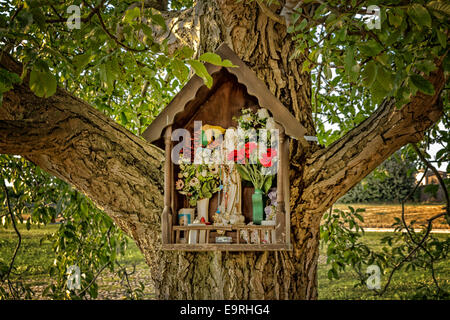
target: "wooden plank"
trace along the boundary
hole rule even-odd
[[[230,59],[238,68],[223,68],[237,77],[238,82],[246,86],[248,94],[257,98],[261,107],[269,110],[272,114],[276,122],[283,125],[287,134],[299,140],[303,147],[308,147],[308,144],[304,137],[306,130],[277,98],[272,94],[263,81],[259,79],[256,75],[226,44],[222,44],[215,52],[223,59]],[[152,122],[143,134],[144,139],[152,143],[156,143],[161,137],[164,128],[174,123],[175,116],[184,110],[186,106],[190,101],[195,99],[198,92],[202,87],[205,87],[203,80],[195,74],[173,99],[168,105]],[[213,75],[221,70],[223,67],[211,65],[205,63],[208,73]],[[215,81],[211,90],[212,91],[216,90]]]
[[[177,225],[172,227],[175,230],[220,230],[231,231],[233,227],[229,226],[215,226],[211,225],[193,226],[181,226]]]
[[[291,240],[290,235],[291,237],[291,226],[290,193],[289,169],[289,139],[287,136],[284,140],[284,143],[282,147],[286,156],[283,159],[284,176],[283,180],[284,194],[284,201],[285,223],[285,236],[284,243],[289,244]]]
[[[220,244],[211,243],[207,244],[162,244],[162,250],[177,251],[289,251],[293,249],[290,246],[285,244]]]
[[[180,241],[180,230],[176,230],[176,238],[175,243],[177,243],[177,245]]]
[[[276,243],[285,243],[285,230],[286,226],[285,221],[284,184],[284,180],[289,178],[288,172],[283,168],[284,160],[286,156],[283,146],[285,142],[285,136],[283,130],[283,128],[279,128],[279,142],[280,146],[279,151],[279,156],[277,164],[277,198],[276,221]]]
[[[218,230],[233,231],[244,228],[244,229],[255,230],[272,230],[276,228],[276,226],[270,225],[255,225],[235,226],[231,225],[223,226],[210,225],[192,226],[183,226],[175,225],[174,227],[173,225],[173,230]]]
[[[162,234],[162,243],[169,243],[169,239],[171,232],[171,226],[172,217],[171,206],[171,188],[172,184],[171,167],[171,139],[172,127],[168,126],[165,131],[165,152],[164,175],[164,208],[162,214],[161,226]]]

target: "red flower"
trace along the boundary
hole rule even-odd
[[[276,149],[268,148],[267,151],[267,156],[272,157],[272,158],[276,156],[277,154],[277,153]]]
[[[234,150],[230,152],[229,153],[227,157],[229,161],[232,161],[240,163],[245,163],[246,151],[243,149],[239,149],[241,150]]]
[[[235,161],[237,161],[237,162],[242,164],[245,163],[246,153],[247,152],[243,149],[241,149],[237,151],[237,156]]]
[[[260,160],[261,164],[265,167],[268,168],[266,167],[271,167],[272,165],[272,158],[268,157],[265,155],[264,154]]]
[[[257,149],[257,144],[253,142],[248,142],[247,144],[246,142],[244,149],[245,147],[245,154],[246,158],[249,158],[251,153],[253,153],[254,150]]]
[[[235,161],[236,163],[237,157],[237,150],[232,150],[234,151],[229,152],[228,157],[227,157],[229,161]]]

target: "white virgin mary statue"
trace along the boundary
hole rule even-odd
[[[240,176],[233,161],[228,160],[228,154],[232,152],[236,149],[238,139],[236,129],[230,128],[226,130],[224,139],[221,150],[223,163],[222,168],[222,182],[223,186],[219,208],[220,212],[216,217],[217,223],[232,224],[232,225],[239,224],[244,224],[245,219],[242,213],[242,189]]]

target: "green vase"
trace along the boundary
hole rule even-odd
[[[259,189],[255,189],[255,191],[253,195],[252,196],[253,218],[253,224],[257,225],[261,225],[261,221],[263,220],[263,191]]]

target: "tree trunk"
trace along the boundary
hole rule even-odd
[[[292,230],[294,248],[294,252],[249,252],[245,253],[221,252],[166,254],[163,260],[164,270],[155,282],[155,288],[159,298],[195,299],[317,299],[317,279],[316,275],[319,238],[318,234],[320,217],[313,218],[305,212]],[[198,28],[200,34],[191,38],[198,39],[196,46],[198,55],[208,51],[214,51],[222,42],[226,42],[257,75],[308,130],[310,134],[314,133],[310,103],[311,93],[311,85],[309,75],[300,73],[302,60],[288,60],[294,50],[294,45],[286,31],[286,27],[270,19],[261,11],[256,2],[248,3],[238,3],[234,0],[200,1],[194,10],[197,23],[193,29]],[[150,264],[155,260],[152,252],[146,251],[144,255]],[[294,184],[295,194],[301,193],[301,185]],[[295,168],[295,175],[299,175],[302,170],[300,166]]]
[[[388,100],[368,119],[328,148],[322,149],[313,144],[306,150],[291,142],[290,182],[291,236],[293,252],[202,252],[198,253],[166,252],[161,250],[162,174],[162,151],[135,136],[87,104],[59,88],[54,96],[47,99],[38,98],[29,90],[28,79],[5,94],[0,112],[0,153],[19,154],[51,173],[73,185],[87,195],[136,241],[150,267],[156,298],[165,299],[317,299],[317,272],[320,216],[336,200],[390,155],[406,143],[420,140],[425,130],[438,120],[443,110],[436,102],[445,83],[442,67],[428,77],[435,87],[435,96],[418,95],[408,104],[397,110]],[[311,85],[309,75],[301,72],[302,59],[290,60],[294,47],[284,25],[274,22],[261,11],[256,2],[246,3],[229,0],[197,1],[196,6],[183,14],[183,19],[192,19],[177,29],[198,52],[214,51],[222,41],[226,42],[263,81],[304,126],[310,135],[314,135],[311,107]],[[22,67],[4,54],[1,61],[1,67],[20,74]],[[174,47],[181,38],[171,36],[169,44]]]

